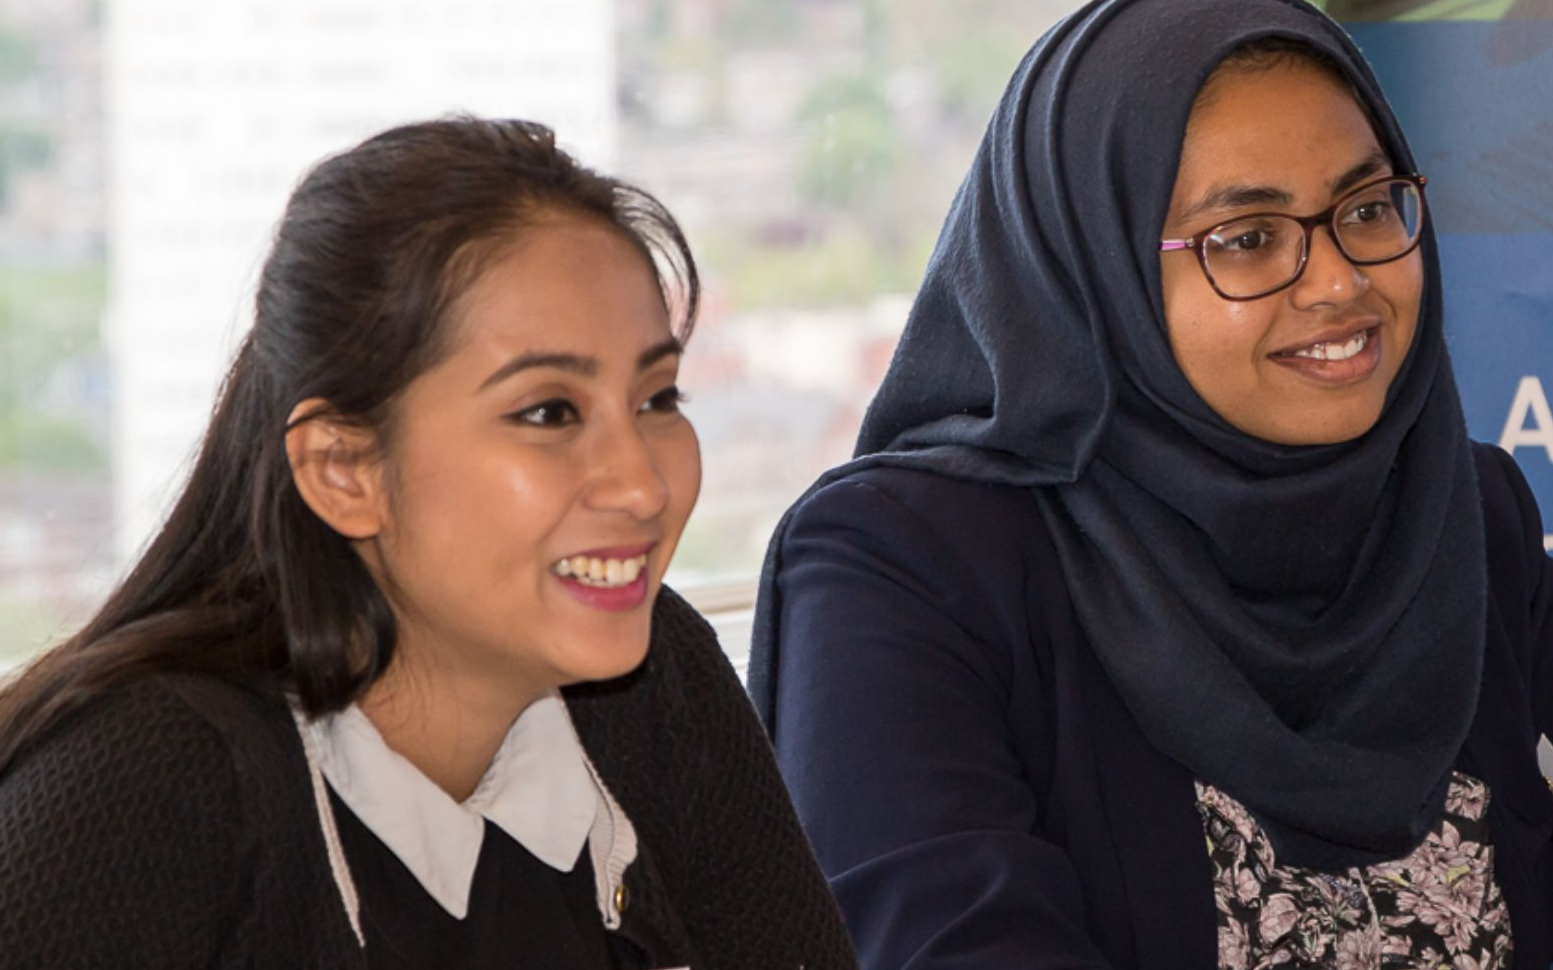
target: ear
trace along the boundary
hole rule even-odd
[[[386,509],[381,463],[375,434],[368,430],[339,419],[329,402],[318,397],[299,402],[288,417],[286,450],[294,483],[305,503],[326,524],[348,539],[368,539],[382,530]]]

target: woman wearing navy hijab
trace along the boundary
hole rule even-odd
[[[891,368],[866,417],[855,460],[823,477],[783,520],[767,558],[749,683],[804,821],[868,968],[1386,966],[1545,967],[1553,956],[1553,798],[1538,772],[1536,742],[1553,727],[1553,579],[1533,498],[1508,455],[1468,441],[1444,343],[1440,274],[1420,173],[1368,66],[1339,26],[1299,0],[1097,0],[1055,27],[1020,64],[952,208]]]

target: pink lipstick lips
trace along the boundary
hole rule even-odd
[[[590,607],[616,612],[634,609],[644,601],[648,586],[648,554],[657,543],[645,543],[636,545],[594,549],[567,556],[553,563],[550,570],[568,593]]]

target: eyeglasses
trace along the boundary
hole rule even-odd
[[[1358,186],[1321,213],[1303,217],[1280,213],[1260,213],[1241,216],[1184,239],[1161,240],[1160,251],[1194,250],[1210,285],[1225,299],[1239,301],[1258,299],[1288,287],[1298,280],[1306,266],[1314,230],[1326,225],[1337,248],[1348,261],[1357,266],[1378,265],[1404,256],[1418,246],[1425,214],[1423,193],[1424,175],[1390,176]]]

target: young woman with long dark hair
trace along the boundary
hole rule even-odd
[[[188,485],[144,555],[84,630],[39,658],[0,693],[0,963],[21,967],[850,967],[846,936],[784,793],[764,737],[709,627],[661,581],[699,489],[699,450],[674,381],[698,301],[695,262],[675,221],[650,195],[576,165],[539,124],[462,118],[394,128],[318,165],[293,193],[260,280],[255,321],[228,375]]]

